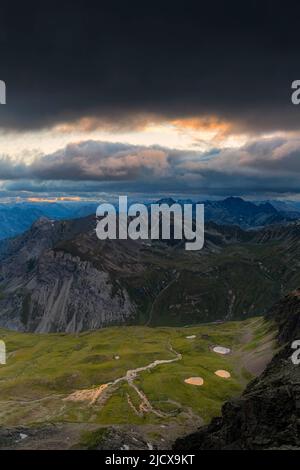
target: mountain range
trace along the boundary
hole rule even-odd
[[[239,197],[229,197],[223,200],[209,200],[197,201],[201,204],[204,204],[206,221],[212,221],[220,225],[237,225],[245,229],[249,229],[279,223],[283,223],[300,218],[300,209],[296,206],[292,206],[280,201],[267,201],[254,203]],[[177,202],[182,205],[186,203],[191,203],[195,206],[196,203],[189,199],[176,201],[170,197],[157,202],[169,204],[170,205]]]
[[[0,240],[16,236],[29,229],[32,224],[41,217],[45,217],[57,220],[83,217],[96,211],[97,203],[77,202],[22,202],[20,203],[0,203]]]
[[[137,324],[177,326],[205,322],[240,319],[265,313],[271,305],[283,295],[300,285],[299,261],[300,257],[300,223],[294,222],[247,231],[235,226],[220,226],[212,222],[206,223],[204,248],[196,253],[184,250],[184,241],[174,244],[161,241],[98,240],[95,233],[96,219],[92,216],[84,218],[65,221],[57,221],[41,218],[25,233],[13,239],[3,241],[0,245],[0,326],[21,331],[44,332],[76,332],[110,325]]]
[[[280,223],[275,223],[274,212],[268,203],[261,203],[256,210],[236,197],[210,206],[218,218],[223,207],[223,220],[229,217],[232,223],[220,225],[211,220],[205,221],[205,247],[197,253],[184,250],[184,240],[110,240],[100,241],[95,234],[96,220],[95,216],[62,220],[41,216],[23,234],[0,241],[0,328],[35,333],[76,333],[76,335],[56,335],[53,348],[49,350],[52,335],[23,335],[9,331],[9,335],[19,335],[26,347],[31,346],[35,368],[37,353],[32,344],[33,338],[45,338],[44,352],[56,360],[59,349],[55,341],[61,340],[60,346],[79,355],[81,359],[74,363],[76,370],[68,375],[55,366],[52,370],[63,375],[50,380],[32,378],[29,368],[24,379],[36,393],[35,386],[45,386],[47,398],[51,388],[68,382],[71,393],[89,393],[95,389],[84,389],[95,384],[94,367],[103,366],[107,381],[106,355],[92,352],[111,344],[104,339],[89,349],[93,354],[87,358],[80,355],[84,336],[107,332],[111,340],[116,333],[124,349],[111,359],[119,363],[126,354],[123,334],[133,329],[113,328],[99,332],[79,333],[108,326],[129,325],[190,327],[179,329],[185,358],[189,355],[185,342],[195,337],[186,334],[193,328],[210,328],[210,334],[198,333],[203,341],[210,341],[214,331],[219,341],[218,331],[237,328],[245,356],[252,356],[254,350],[258,363],[262,359],[260,375],[248,383],[253,376],[247,368],[240,370],[244,386],[248,384],[241,396],[228,391],[222,395],[222,415],[216,417],[221,408],[212,410],[210,417],[215,416],[209,424],[195,424],[195,413],[192,420],[193,425],[179,435],[173,447],[174,452],[193,452],[201,449],[295,449],[300,447],[299,434],[299,368],[290,361],[292,340],[299,339],[300,286],[300,222],[281,215]],[[123,444],[147,448],[147,443],[141,434],[141,429],[122,431],[118,428],[111,427],[97,432],[97,443],[92,432],[86,445],[101,448],[119,449]],[[47,428],[42,415],[39,428],[0,428],[0,446],[15,445],[20,434],[25,432],[30,446],[30,439],[41,440],[41,434],[56,433],[57,429]],[[154,335],[145,344],[152,345],[159,331],[165,345],[166,328],[143,328],[141,354],[147,354],[143,349],[146,329]],[[91,370],[91,376],[87,382],[76,384],[82,361],[84,370]],[[258,322],[247,341],[241,333],[249,330],[251,324]],[[198,370],[201,363],[198,356],[204,346],[197,343],[196,365]],[[275,327],[278,332],[275,356],[273,347]],[[241,214],[244,223],[251,224],[251,231],[242,227]],[[262,218],[273,222],[261,226]],[[18,414],[18,405],[14,402],[13,411]],[[173,199],[159,201],[172,205]],[[14,350],[12,358],[17,359],[19,353]],[[79,337],[76,347],[71,341]],[[265,315],[265,321],[261,318],[249,318]],[[179,328],[169,328],[177,334]],[[240,216],[240,224],[233,223]],[[17,338],[13,337],[10,350]],[[246,322],[229,321],[247,319]],[[130,360],[126,367],[133,367]],[[274,354],[272,361],[264,367]],[[108,368],[114,372],[116,366]],[[111,399],[118,399],[117,393]],[[182,437],[186,432],[193,433]]]
[[[231,197],[218,201],[213,201],[207,200],[198,202],[205,204],[205,220],[221,224],[237,225],[245,229],[279,223],[283,223],[300,218],[300,207],[295,203],[286,203],[281,201],[277,201],[254,203],[238,197]],[[29,229],[32,224],[40,217],[46,217],[55,220],[67,219],[84,217],[91,214],[95,213],[98,203],[94,202],[82,201],[77,202],[71,201],[65,202],[38,202],[0,203],[0,240],[16,236]],[[170,205],[176,202],[180,204],[189,203],[196,203],[188,199],[184,200],[180,199],[176,201],[170,197],[157,202],[164,202]]]

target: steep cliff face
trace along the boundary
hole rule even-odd
[[[128,320],[134,313],[135,307],[126,290],[115,281],[105,269],[96,269],[90,261],[83,260],[79,257],[54,248],[59,241],[67,240],[79,235],[76,221],[67,223],[61,222],[54,223],[46,219],[41,219],[32,228],[29,233],[19,239],[13,240],[7,248],[7,255],[2,260],[1,266],[2,288],[4,292],[0,298],[1,314],[1,326],[21,331],[44,332],[76,332],[89,329],[95,329],[106,325],[121,324]],[[87,225],[81,224],[84,231],[88,230],[91,221],[87,220]]]
[[[134,308],[125,289],[114,286],[107,272],[97,270],[88,262],[82,261],[78,258],[64,253],[50,250],[45,252],[41,260],[39,260],[34,274],[23,279],[23,288],[19,290],[2,302],[2,316],[1,321],[3,326],[8,328],[38,332],[76,332],[84,330],[100,328],[107,325],[124,323],[132,315]],[[11,311],[19,312],[19,315],[11,316]]]
[[[246,390],[240,398],[225,403],[222,410],[222,417],[213,419],[209,425],[199,429],[199,431],[175,442],[174,449],[178,451],[213,449],[269,449],[273,448],[286,449],[300,449],[300,366],[292,364],[291,357],[292,352],[291,345],[295,339],[300,339],[300,289],[287,296],[270,310],[267,316],[274,319],[279,328],[278,339],[280,349],[262,375],[249,384]]]

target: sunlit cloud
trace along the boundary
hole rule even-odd
[[[43,154],[48,154],[56,151],[70,143],[92,140],[98,140],[115,143],[122,142],[127,145],[148,146],[155,145],[183,150],[192,150],[207,151],[213,148],[238,147],[246,143],[248,136],[242,133],[234,133],[231,123],[223,121],[213,116],[176,119],[164,119],[158,116],[147,114],[133,117],[129,115],[127,119],[115,120],[91,117],[84,117],[78,120],[62,122],[50,128],[44,128],[39,130],[18,132],[9,131],[0,131],[0,154],[5,154],[15,159],[24,157],[28,163]]]
[[[149,191],[175,190],[183,192],[198,191],[202,193],[253,193],[266,191],[274,193],[299,193],[300,157],[300,138],[286,139],[277,137],[249,141],[243,147],[233,148],[213,149],[209,151],[185,150],[156,146],[149,147],[99,141],[86,141],[70,144],[53,153],[44,155],[29,163],[24,160],[14,161],[8,158],[0,158],[0,171],[3,189],[9,190],[43,188],[50,190],[56,189],[57,193],[71,188],[77,191]]]
[[[48,203],[67,202],[77,202],[81,201],[81,198],[78,196],[63,196],[59,197],[46,198],[42,197],[28,197],[26,200],[29,202],[37,203],[44,202]]]

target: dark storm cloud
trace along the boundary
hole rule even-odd
[[[291,81],[300,78],[298,22],[300,5],[278,1],[233,1],[205,2],[200,1],[128,2],[111,0],[110,2],[23,2],[16,5],[12,2],[1,2],[0,23],[0,78],[7,82],[7,105],[0,107],[0,126],[21,129],[29,129],[77,119],[83,116],[96,116],[107,121],[135,126],[137,122],[137,115],[150,113],[160,117],[175,118],[196,115],[216,115],[235,124],[236,128],[253,130],[294,129],[299,127],[300,107],[290,104]]]
[[[147,147],[124,144],[93,141],[87,141],[76,144],[70,144],[55,153],[36,158],[30,163],[26,163],[25,159],[14,160],[4,156],[0,157],[0,180],[17,180],[27,178],[41,180],[98,181],[128,181],[161,176],[163,172],[170,169],[168,158],[170,158],[168,150],[157,147]]]
[[[123,191],[158,192],[165,191],[192,192],[218,194],[293,193],[299,193],[300,161],[300,139],[287,140],[281,139],[261,139],[238,149],[227,149],[212,151],[207,153],[176,150],[156,146],[150,147],[95,141],[88,141],[70,145],[54,153],[37,158],[30,163],[20,160],[15,162],[7,157],[0,158],[0,169],[1,179],[6,182],[3,187],[8,190],[48,190],[64,191],[72,190],[83,191]]]

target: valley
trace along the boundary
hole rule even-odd
[[[89,447],[95,436],[103,436],[104,431],[125,434],[125,441],[131,440],[135,433],[152,446],[165,449],[177,437],[205,423],[218,414],[224,401],[239,394],[251,378],[259,374],[274,353],[274,329],[271,323],[259,317],[239,322],[230,322],[219,324],[207,324],[178,328],[162,327],[156,328],[132,326],[107,328],[99,331],[76,334],[44,334],[40,335],[0,330],[0,337],[5,341],[8,353],[6,366],[0,368],[0,416],[2,425],[13,438],[0,440],[1,447],[31,448],[34,444],[34,436],[38,435],[39,448],[49,447],[54,436],[65,434],[61,447]],[[204,384],[200,387],[185,382],[185,378],[201,376]],[[230,355],[218,354],[212,350],[217,345],[230,349]],[[230,379],[218,377],[215,372],[222,369],[230,372]],[[17,433],[28,436],[20,440]]]
[[[88,216],[80,219],[56,220],[41,217],[22,235],[0,242],[0,339],[5,342],[7,354],[6,365],[0,366],[0,448],[29,449],[170,449],[186,435],[206,426],[220,414],[223,405],[240,396],[264,370],[279,348],[276,340],[278,317],[267,314],[276,301],[300,285],[300,224],[296,221],[246,230],[238,226],[206,222],[204,248],[197,253],[184,250],[184,240],[111,240],[99,241],[95,235],[96,217]]]

